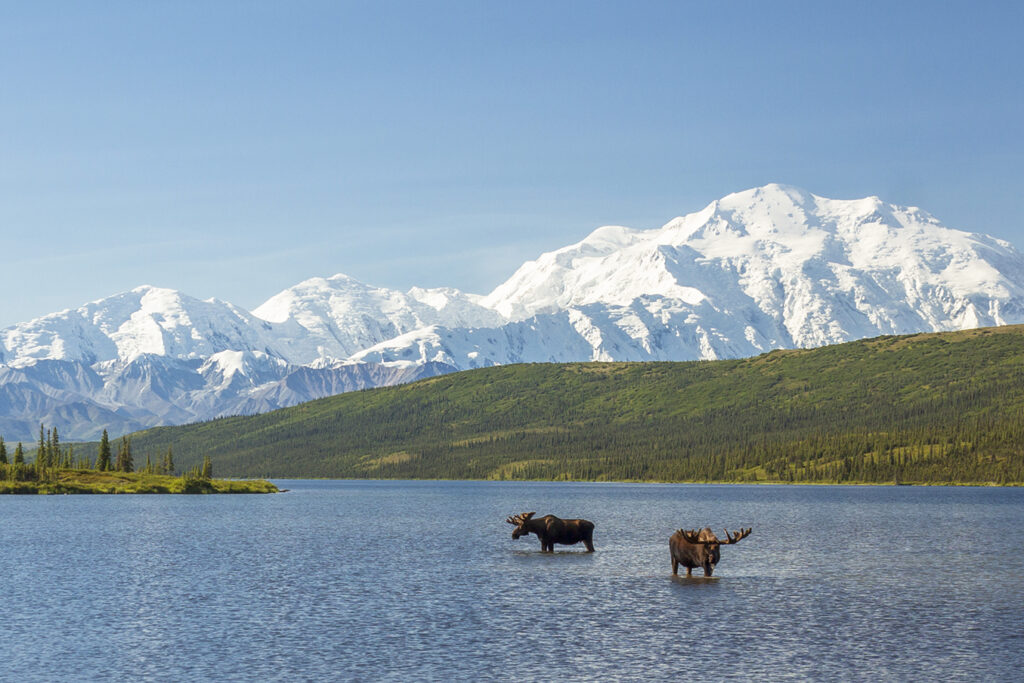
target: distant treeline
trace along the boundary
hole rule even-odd
[[[811,350],[777,351],[750,359],[683,363],[595,363],[514,365],[456,373],[401,386],[345,394],[258,416],[226,418],[187,426],[152,429],[134,434],[131,441],[146,451],[163,452],[172,446],[186,464],[196,466],[202,457],[215,457],[219,468],[233,476],[694,481],[735,481],[1024,484],[1024,327],[1004,327],[961,332],[877,338]]]
[[[108,433],[104,429],[93,460],[81,448],[76,452],[74,444],[62,445],[57,427],[47,428],[41,423],[38,442],[31,461],[27,463],[24,445],[19,441],[10,454],[4,438],[0,435],[0,480],[15,482],[40,482],[55,481],[62,470],[76,470],[115,471],[130,473],[136,471],[134,460],[131,437],[126,435],[119,440],[116,459],[112,459],[112,452]],[[168,446],[162,459],[156,464],[147,454],[146,464],[137,471],[147,474],[174,475],[175,471],[172,448]],[[207,456],[201,464],[182,473],[183,477],[206,479],[212,478],[212,463]]]

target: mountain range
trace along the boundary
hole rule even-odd
[[[115,435],[151,426],[195,422],[228,415],[257,413],[351,390],[402,383],[458,370],[526,362],[703,360],[744,357],[779,348],[809,348],[887,334],[946,331],[1024,322],[1024,257],[1006,241],[949,228],[921,209],[891,205],[876,198],[834,201],[793,187],[773,184],[727,196],[653,230],[603,226],[579,242],[528,261],[487,296],[475,295],[448,288],[397,290],[369,286],[344,275],[306,280],[276,295],[250,312],[219,299],[199,300],[173,290],[146,286],[0,330],[0,434],[9,440],[33,438],[41,422],[58,426],[64,439],[93,439],[105,428]]]

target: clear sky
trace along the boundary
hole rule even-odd
[[[525,260],[580,239],[601,224],[653,228],[733,191],[778,181],[837,199],[870,196],[927,209],[950,227],[994,234],[1024,249],[1024,7],[1021,3],[945,2],[529,2],[152,1],[40,2],[0,3],[0,247],[5,265],[0,300],[0,328],[148,283],[253,308],[280,290],[313,276],[343,272],[370,284],[395,288],[446,286],[486,294]]]

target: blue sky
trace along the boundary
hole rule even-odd
[[[0,244],[6,265],[0,300],[0,327],[150,283],[253,308],[271,295],[308,277],[340,272],[385,287],[448,286],[486,294],[525,260],[574,241],[605,223],[653,228],[731,192],[771,182],[787,183],[836,199],[876,195],[895,203],[921,206],[951,227],[993,234],[1024,248],[1024,50],[1021,46],[1024,12],[1020,3],[762,2],[185,2],[33,2],[0,4]]]

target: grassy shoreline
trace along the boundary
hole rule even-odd
[[[101,471],[81,469],[64,469],[56,471],[52,479],[43,482],[0,480],[0,494],[169,494],[267,493],[277,493],[279,489],[268,481],[260,479],[235,480],[194,478],[133,472]]]

